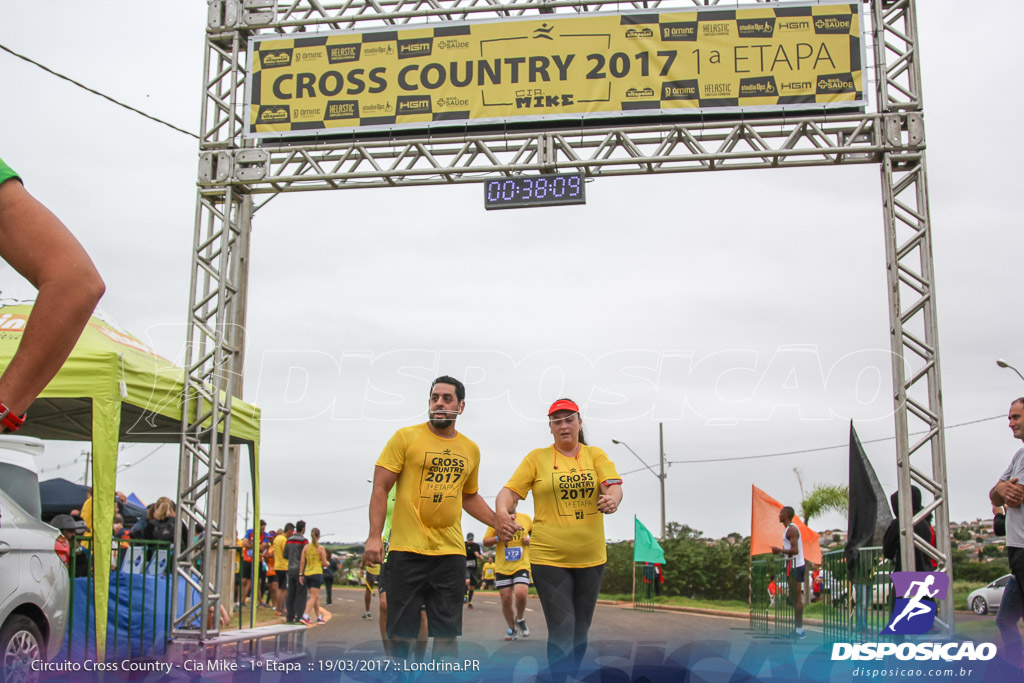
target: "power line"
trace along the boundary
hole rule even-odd
[[[103,93],[89,87],[69,77],[55,71],[49,68],[44,65],[14,51],[0,43],[0,48],[10,54],[31,64],[57,77],[67,81],[93,94],[103,98],[118,106],[122,107],[153,121],[168,127],[176,131],[191,136],[197,140],[201,139],[197,135],[158,118],[117,100]]]
[[[849,447],[847,443],[837,445],[807,449],[746,456],[685,460],[679,460],[665,461],[669,464],[688,464],[747,460],[779,457],[789,455],[803,454],[819,452]],[[990,417],[983,418],[946,426],[945,430],[1005,418],[1002,414]],[[894,441],[896,436],[861,441],[864,444],[888,441]],[[927,431],[911,432],[911,435],[927,434]]]

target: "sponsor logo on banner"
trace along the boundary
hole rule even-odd
[[[275,105],[269,106],[261,106],[259,112],[257,119],[257,123],[266,124],[283,123],[290,122],[290,110],[287,106]]]
[[[705,37],[723,37],[732,35],[733,22],[729,21],[715,21],[711,22],[701,22],[701,34]]]
[[[706,83],[703,87],[702,98],[729,98],[733,97],[732,84],[730,83]]]
[[[818,77],[816,83],[816,94],[821,95],[856,92],[856,86],[850,73],[841,74],[823,75]]]
[[[281,49],[271,50],[264,52],[260,52],[260,62],[263,69],[291,66],[293,48],[283,48]]]
[[[777,22],[776,27],[780,33],[787,32],[806,32],[811,30],[812,26],[811,20],[808,18],[801,18],[799,19],[783,19]]]
[[[431,100],[429,96],[399,96],[397,99],[397,115],[423,114],[432,112],[431,104]]]
[[[625,36],[627,39],[654,38],[654,31],[648,27],[640,29],[631,28],[625,32]]]
[[[773,76],[763,77],[747,78],[741,79],[740,84],[739,97],[769,97],[778,95],[778,90]]]
[[[390,41],[388,43],[374,46],[375,45],[366,45],[362,51],[364,56],[371,56],[394,55],[394,46]]]
[[[643,89],[633,88],[627,89],[626,96],[629,99],[649,99],[654,98],[655,92],[653,88],[648,87]]]
[[[333,120],[354,118],[358,117],[358,100],[338,101],[332,101],[327,102],[326,113],[325,111],[324,120]]]
[[[334,64],[360,60],[361,43],[356,44],[336,45],[326,45],[327,51],[328,63]]]
[[[781,94],[806,93],[810,93],[814,91],[814,82],[810,81],[801,81],[797,82],[784,82],[779,84],[779,89]]]
[[[661,100],[692,100],[699,99],[698,86],[698,82],[695,78],[691,80],[686,80],[663,82],[661,88],[662,93]]]
[[[814,18],[814,29],[816,34],[845,34],[850,32],[852,27],[852,15],[836,15],[834,16],[819,16]]]
[[[737,30],[739,37],[747,38],[758,37],[773,37],[776,18],[764,18],[762,19],[741,19],[737,20]]]
[[[415,39],[397,40],[398,52],[398,58],[403,59],[428,56],[432,54],[433,38],[419,38]]]
[[[682,41],[693,42],[697,40],[697,22],[679,22],[677,23],[663,23],[659,25],[662,41]]]

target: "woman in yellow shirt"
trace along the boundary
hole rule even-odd
[[[530,452],[498,495],[496,503],[498,529],[515,528],[516,503],[533,491],[535,512],[530,540],[531,574],[540,599],[549,635],[547,649],[550,669],[554,672],[576,673],[587,649],[587,636],[603,578],[606,556],[603,515],[617,511],[622,495],[621,480],[614,465],[602,449],[586,445],[578,405],[568,399],[559,399],[552,404],[548,412],[550,430],[554,438],[553,445]]]
[[[304,582],[308,592],[308,596],[305,612],[300,621],[307,626],[314,626],[314,621],[310,619],[310,614],[314,615],[316,623],[325,623],[324,617],[320,614],[319,597],[320,590],[323,585],[323,567],[328,564],[325,549],[319,545],[320,532],[318,528],[312,528],[310,538],[310,542],[303,551],[300,562],[300,581]]]

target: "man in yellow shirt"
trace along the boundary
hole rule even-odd
[[[287,572],[289,563],[284,555],[284,551],[288,538],[294,533],[295,525],[290,522],[285,525],[283,532],[274,537],[272,544],[273,559],[275,572],[274,577],[276,588],[274,603],[276,616],[284,616],[284,603],[287,592]]]
[[[455,429],[455,421],[465,408],[465,387],[458,379],[443,375],[432,382],[428,403],[429,422],[397,430],[376,462],[369,514],[370,529],[363,557],[367,565],[383,562],[382,535],[385,522],[388,492],[397,486],[386,574],[388,602],[386,635],[394,642],[393,655],[407,657],[420,628],[420,606],[425,606],[429,636],[434,639],[434,657],[458,657],[457,638],[462,632],[462,612],[466,558],[461,525],[463,510],[486,525],[494,525],[494,512],[478,492],[479,447]]]

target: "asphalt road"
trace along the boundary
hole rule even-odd
[[[590,645],[585,666],[607,670],[617,668],[626,672],[624,680],[634,678],[633,668],[637,666],[669,669],[679,673],[681,657],[689,663],[695,652],[711,653],[713,660],[736,661],[751,639],[746,631],[747,619],[744,614],[736,618],[668,612],[641,612],[619,605],[598,605],[590,633]],[[546,663],[545,645],[547,633],[539,601],[533,596],[528,603],[526,620],[532,632],[530,637],[510,642],[504,641],[505,627],[497,592],[476,592],[473,609],[463,612],[463,637],[459,639],[459,659],[480,662],[485,675],[477,680],[533,680]],[[336,673],[344,668],[380,668],[385,659],[379,635],[377,597],[370,602],[374,619],[363,619],[363,589],[335,589],[330,621],[307,631],[307,646],[314,660],[327,663],[323,673]],[[365,676],[349,675],[356,680],[372,680],[367,670]],[[494,676],[494,668],[500,669],[500,675]]]

